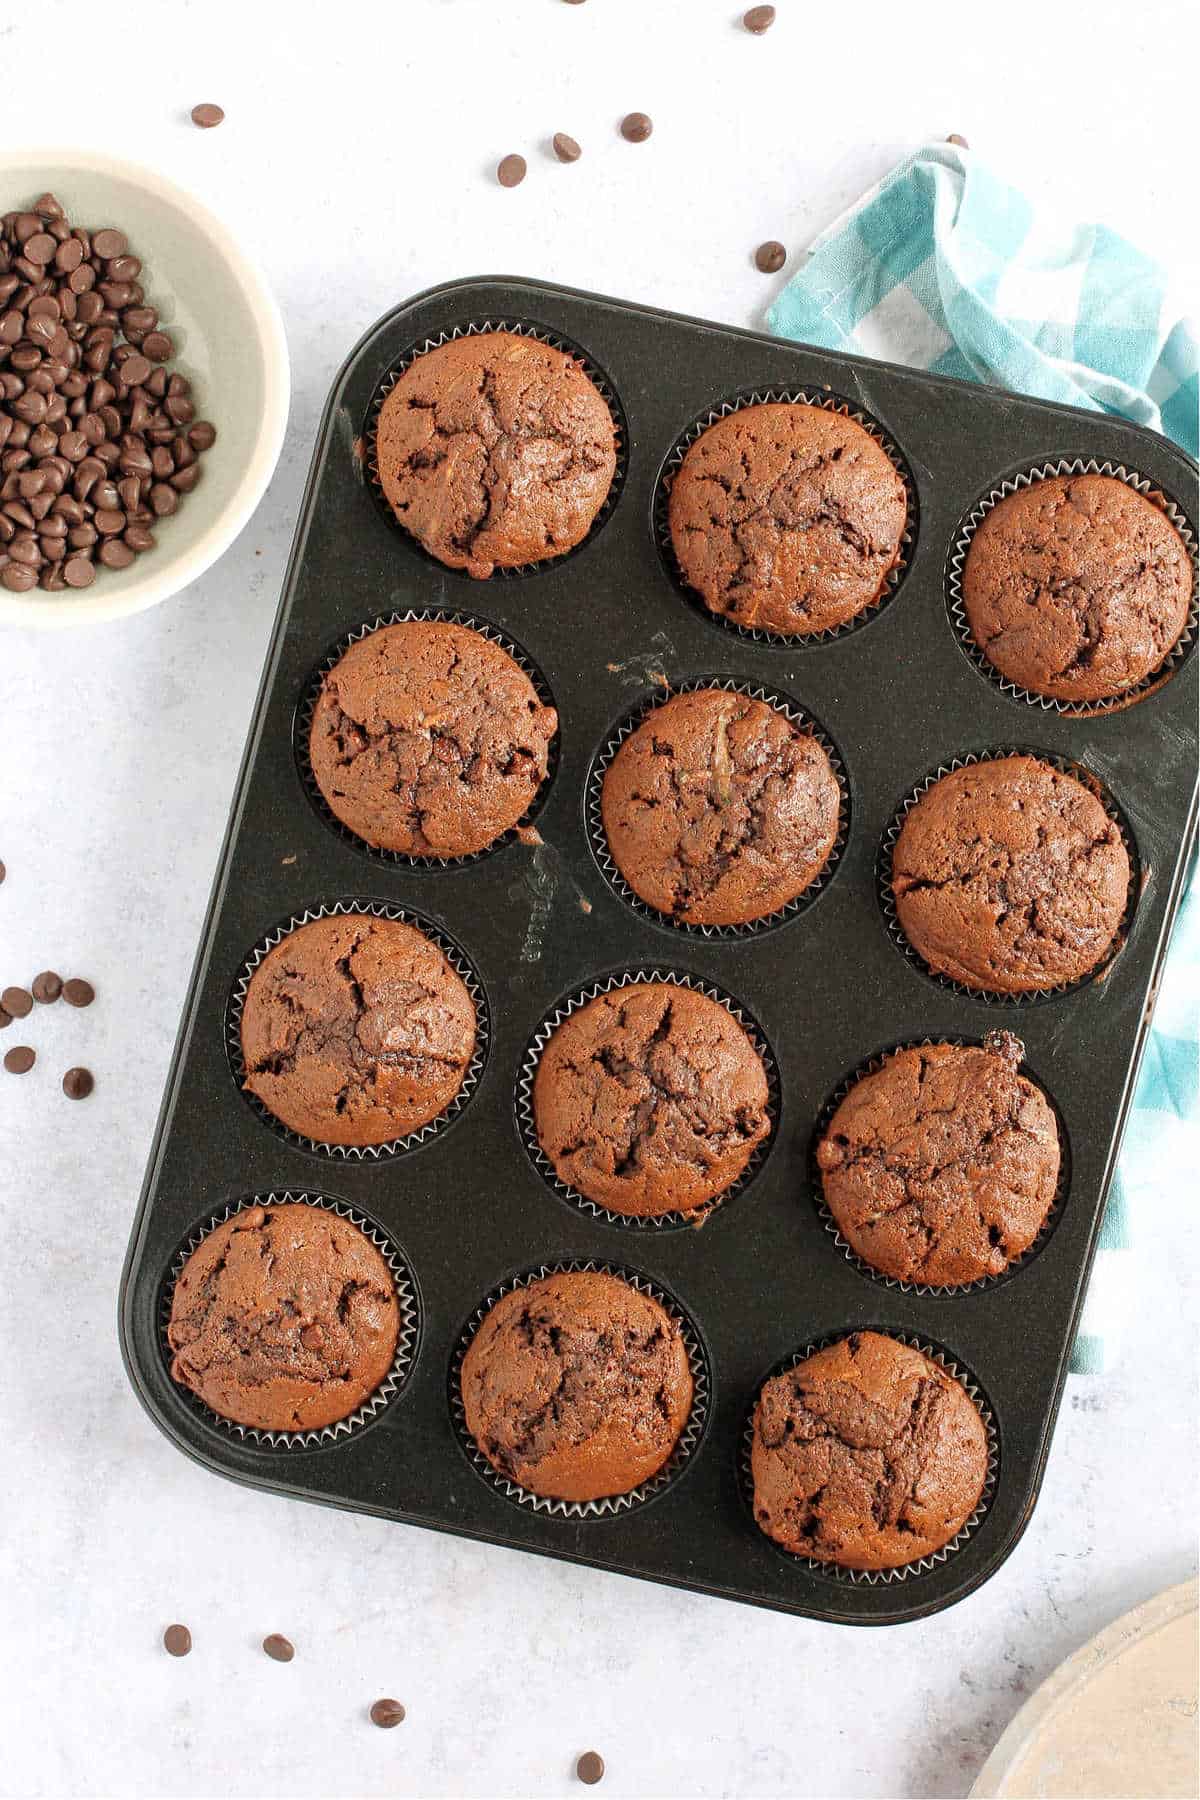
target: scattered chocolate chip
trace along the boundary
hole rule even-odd
[[[276,1661],[286,1663],[291,1661],[295,1654],[294,1646],[287,1638],[279,1634],[270,1634],[263,1640],[262,1647],[267,1656]]]
[[[569,164],[579,159],[581,155],[581,148],[577,141],[567,134],[562,132],[556,132],[553,137],[552,144],[555,156],[560,162]]]
[[[620,126],[621,135],[630,143],[642,143],[652,135],[653,123],[647,114],[640,112],[632,112],[624,117]]]
[[[773,24],[776,18],[776,8],[772,5],[757,5],[752,7],[744,14],[742,23],[747,31],[756,35],[764,34]]]
[[[502,159],[497,167],[496,176],[498,183],[505,188],[514,188],[524,180],[527,170],[526,159],[518,154],[509,154]]]
[[[27,1073],[33,1067],[36,1060],[36,1053],[30,1046],[15,1046],[6,1053],[3,1060],[5,1069],[10,1073],[20,1075]]]
[[[64,983],[61,997],[74,1007],[85,1007],[91,1004],[95,997],[95,991],[90,983],[80,978],[71,978]]]
[[[24,1018],[31,1012],[33,1004],[31,995],[21,987],[11,986],[0,992],[0,1005],[13,1018]]]
[[[594,1751],[589,1751],[579,1757],[576,1767],[577,1778],[584,1784],[595,1785],[603,1778],[605,1767],[602,1757]]]
[[[768,274],[776,273],[785,265],[787,253],[783,244],[776,240],[768,240],[761,244],[755,252],[754,262],[759,271]]]
[[[49,970],[40,973],[35,977],[31,985],[32,999],[43,1004],[56,1002],[62,993],[63,983],[57,973]]]
[[[13,1023],[12,1016],[0,1005],[0,1029],[5,1029]]]
[[[94,1088],[94,1078],[91,1072],[83,1067],[75,1067],[68,1070],[63,1076],[62,1087],[65,1095],[74,1100],[80,1100],[89,1096]]]
[[[959,134],[955,133],[949,135],[946,141],[950,144],[963,148],[970,148],[968,141]]]
[[[193,108],[190,116],[193,124],[202,129],[210,129],[219,125],[224,119],[225,115],[223,109],[218,105],[211,103],[202,103]]]
[[[403,1722],[406,1716],[405,1707],[396,1700],[389,1698],[381,1698],[371,1705],[369,1717],[376,1726],[385,1729],[393,1728]]]
[[[6,874],[6,869],[4,863],[0,860],[0,884],[4,881]]]
[[[189,1629],[185,1625],[174,1623],[167,1627],[163,1635],[163,1646],[172,1657],[183,1657],[190,1653],[192,1646],[192,1637]]]

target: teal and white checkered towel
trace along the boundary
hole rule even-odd
[[[1200,436],[1200,362],[1196,328],[1172,306],[1165,274],[1135,248],[1101,225],[1064,226],[1038,216],[1027,198],[992,175],[968,150],[936,142],[905,160],[814,242],[802,267],[769,310],[768,323],[777,335],[994,384],[1062,403],[1113,413],[1168,434],[1195,458]],[[1200,1082],[1200,883],[1193,879],[1175,932],[1117,1174],[1111,1187],[1097,1257],[1072,1362],[1074,1372],[1096,1373],[1111,1365],[1124,1319],[1134,1301],[1136,1264],[1130,1253],[1138,1215],[1153,1205],[1156,1192],[1187,1179],[1200,1163],[1197,1105]]]

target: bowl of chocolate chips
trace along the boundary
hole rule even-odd
[[[117,619],[148,608],[185,588],[219,557],[246,523],[270,480],[282,446],[289,398],[288,349],[278,308],[263,278],[220,222],[190,195],[147,168],[84,151],[0,153],[0,624],[52,628]]]

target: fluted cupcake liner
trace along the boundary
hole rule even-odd
[[[215,1411],[189,1389],[173,1381],[174,1388],[195,1413],[208,1424],[248,1445],[273,1450],[310,1450],[340,1444],[372,1422],[387,1407],[406,1382],[416,1357],[420,1328],[420,1313],[416,1285],[406,1260],[384,1229],[356,1208],[321,1193],[305,1190],[284,1190],[249,1196],[233,1202],[193,1230],[174,1258],[164,1279],[159,1308],[159,1330],[163,1356],[169,1372],[173,1355],[167,1336],[175,1285],[187,1260],[211,1232],[242,1211],[290,1203],[319,1207],[355,1225],[381,1253],[392,1276],[400,1313],[399,1331],[392,1366],[383,1382],[352,1414],[328,1426],[297,1432],[268,1431],[233,1422]]]
[[[696,1327],[679,1301],[648,1277],[623,1265],[594,1258],[577,1258],[541,1264],[492,1288],[468,1320],[455,1347],[449,1370],[448,1397],[453,1426],[470,1464],[492,1489],[510,1502],[546,1516],[575,1521],[613,1518],[658,1496],[677,1479],[702,1440],[707,1422],[711,1383],[707,1353]],[[657,1473],[630,1491],[590,1501],[569,1501],[535,1494],[499,1473],[479,1449],[467,1425],[461,1389],[461,1374],[464,1358],[483,1319],[503,1296],[553,1274],[592,1272],[614,1276],[658,1303],[681,1330],[693,1383],[692,1409],[669,1459]]]
[[[980,1414],[987,1436],[988,1452],[987,1469],[981,1494],[974,1511],[955,1536],[935,1552],[893,1568],[874,1570],[856,1570],[791,1551],[765,1534],[754,1515],[754,1487],[751,1461],[754,1437],[754,1419],[762,1389],[768,1381],[795,1368],[820,1351],[855,1334],[844,1330],[825,1334],[810,1341],[774,1365],[758,1383],[745,1416],[737,1452],[737,1481],[752,1527],[777,1556],[827,1580],[845,1585],[868,1586],[894,1585],[930,1572],[951,1558],[975,1533],[992,1503],[999,1477],[1000,1455],[999,1437],[993,1410],[975,1378],[944,1347],[919,1336],[878,1325],[856,1326],[855,1332],[874,1331],[918,1351],[936,1363],[965,1389]]]
[[[1133,833],[1123,813],[1107,786],[1083,765],[1061,754],[1022,744],[1009,744],[955,757],[930,772],[903,800],[881,838],[876,867],[877,892],[890,938],[911,966],[942,988],[998,1009],[1023,1008],[1060,998],[1104,978],[1126,943],[1136,909],[1141,883],[1140,863]],[[1097,965],[1076,980],[1029,992],[1003,993],[963,983],[931,968],[911,943],[899,922],[892,890],[892,862],[894,848],[908,813],[941,778],[964,767],[1016,755],[1031,756],[1074,778],[1094,794],[1120,832],[1129,861],[1130,879],[1125,910],[1112,942]]]
[[[650,1232],[702,1226],[718,1208],[725,1206],[751,1183],[765,1162],[775,1140],[780,1112],[780,1081],[777,1060],[759,1024],[731,994],[710,981],[675,970],[637,967],[593,982],[563,999],[542,1021],[525,1049],[515,1095],[518,1132],[534,1166],[552,1192],[589,1216],[629,1230]],[[559,1177],[538,1139],[532,1092],[540,1060],[553,1034],[566,1018],[599,996],[618,989],[651,983],[665,983],[698,992],[722,1005],[746,1033],[763,1064],[768,1086],[769,1133],[753,1152],[742,1174],[710,1202],[689,1211],[676,1210],[653,1216],[627,1215],[612,1210],[586,1197]]]
[[[590,845],[601,872],[615,893],[641,917],[682,935],[717,941],[734,941],[772,930],[805,912],[829,884],[837,868],[849,834],[850,792],[844,763],[833,740],[815,718],[788,695],[759,683],[714,675],[675,684],[648,696],[629,711],[596,755],[588,776],[586,791],[586,815]],[[602,817],[603,782],[617,752],[628,737],[668,700],[683,694],[717,689],[765,702],[823,747],[839,788],[839,814],[837,836],[825,864],[803,892],[770,913],[744,923],[725,925],[694,924],[662,911],[642,899],[625,880],[612,855]]]
[[[622,491],[627,473],[629,434],[621,403],[611,380],[582,348],[561,334],[527,320],[498,317],[455,323],[409,347],[389,368],[374,392],[368,408],[362,435],[362,451],[369,493],[388,524],[405,538],[409,545],[444,574],[476,580],[463,570],[453,569],[432,555],[397,517],[388,502],[379,477],[376,450],[376,427],[381,406],[398,379],[421,356],[459,337],[505,332],[533,339],[570,357],[598,390],[609,411],[615,432],[616,463],[609,490],[584,538],[558,555],[511,567],[496,567],[485,580],[513,579],[531,575],[556,566],[587,547],[611,514]]]
[[[427,917],[413,909],[378,901],[353,898],[310,907],[284,921],[258,942],[242,966],[231,993],[226,1012],[226,1047],[231,1070],[243,1099],[264,1123],[291,1145],[333,1159],[362,1162],[383,1160],[426,1144],[450,1126],[467,1105],[478,1083],[487,1058],[490,1041],[490,1011],[483,983],[475,967],[458,943]],[[289,935],[304,925],[330,916],[366,916],[406,923],[418,930],[441,950],[469,991],[476,1013],[475,1049],[458,1092],[446,1108],[427,1124],[404,1136],[375,1145],[339,1145],[308,1138],[285,1125],[245,1086],[247,1075],[241,1040],[241,1020],[250,981],[266,955]]]
[[[950,620],[966,657],[993,686],[1010,699],[1068,718],[1092,718],[1120,712],[1156,691],[1171,677],[1193,649],[1197,634],[1197,542],[1188,520],[1176,502],[1147,477],[1123,464],[1076,457],[1032,465],[1005,479],[979,500],[961,522],[946,568],[946,598]],[[1074,475],[1101,475],[1118,479],[1159,506],[1184,539],[1193,567],[1192,595],[1184,628],[1177,642],[1158,666],[1137,683],[1113,697],[1096,701],[1067,701],[1034,692],[1003,676],[976,642],[968,624],[961,579],[973,537],[986,517],[1001,500],[1044,479]]]
[[[886,1275],[860,1256],[845,1239],[824,1197],[823,1180],[816,1153],[839,1106],[854,1087],[867,1076],[878,1072],[889,1058],[901,1051],[939,1045],[983,1047],[983,1039],[948,1034],[896,1042],[863,1061],[838,1084],[822,1107],[814,1126],[809,1151],[809,1178],[818,1217],[847,1262],[878,1286],[908,1294],[947,1300],[1001,1285],[1028,1265],[1049,1238],[1058,1221],[1070,1187],[1071,1161],[1070,1142],[1064,1119],[1051,1093],[1022,1065],[1022,1069],[1038,1087],[1053,1111],[1058,1133],[1060,1160],[1055,1193],[1043,1224],[1027,1248],[996,1275],[988,1275],[971,1282],[951,1286],[912,1282]]]
[[[433,606],[400,610],[374,618],[339,639],[313,671],[302,692],[293,719],[293,750],[300,781],[312,806],[324,823],[343,841],[373,861],[388,866],[402,866],[422,871],[464,867],[482,861],[513,841],[538,816],[549,795],[558,769],[561,728],[556,729],[548,747],[547,770],[532,800],[519,820],[482,849],[454,856],[422,856],[371,845],[337,817],[324,796],[313,770],[310,752],[310,735],[313,715],[326,678],[350,648],[382,629],[399,624],[429,622],[455,625],[474,632],[504,651],[528,678],[543,705],[558,709],[546,676],[518,643],[488,620],[468,611],[444,609]]]
[[[738,393],[694,420],[676,440],[669,451],[657,481],[653,504],[653,530],[665,566],[680,595],[707,621],[747,641],[788,649],[833,641],[867,625],[893,599],[910,565],[918,529],[918,508],[915,483],[907,463],[896,443],[874,417],[832,392],[799,386],[771,385]],[[688,582],[675,554],[669,526],[668,507],[672,482],[692,445],[717,421],[746,407],[770,403],[790,403],[817,407],[844,415],[867,431],[884,451],[905,486],[907,517],[898,559],[888,574],[883,591],[867,606],[842,624],[816,632],[787,634],[742,625],[711,610]]]

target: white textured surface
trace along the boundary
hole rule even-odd
[[[344,352],[385,306],[439,279],[496,269],[540,275],[749,325],[777,284],[754,273],[748,254],[767,235],[797,247],[918,139],[956,129],[1015,178],[1135,235],[1196,287],[1185,8],[1168,0],[1071,6],[823,8],[782,0],[774,33],[753,41],[734,27],[740,0],[396,0],[390,5],[165,0],[138,10],[44,0],[0,11],[1,142],[76,139],[151,161],[213,206],[261,255],[286,314],[296,385],[287,445],[273,489],[234,550],[189,593],[142,618],[80,636],[4,638],[0,755],[0,985],[48,965],[93,977],[100,997],[88,1013],[55,1007],[3,1041],[36,1040],[39,1067],[21,1082],[0,1073],[0,1403],[5,1475],[0,1554],[1,1790],[49,1795],[554,1795],[575,1792],[573,1757],[593,1745],[608,1759],[605,1795],[962,1796],[1018,1703],[1060,1658],[1127,1606],[1188,1573],[1193,1558],[1195,1203],[1179,1186],[1146,1222],[1139,1258],[1143,1303],[1119,1373],[1069,1390],[1039,1509],[1016,1555],[979,1595],[929,1623],[877,1633],[834,1629],[250,1493],[201,1472],[160,1438],[125,1385],[115,1339],[115,1287],[321,405]],[[80,1060],[98,1072],[94,1098],[74,1107],[58,1092],[58,1072]],[[387,1734],[364,1723],[364,1707],[380,1693],[403,1699],[409,1721]],[[635,107],[654,115],[653,141],[631,148],[615,137],[614,120]],[[531,161],[525,186],[504,194],[487,174],[513,148]],[[586,159],[561,169],[539,147],[555,128],[579,137]],[[169,1619],[191,1624],[195,1653],[176,1663],[157,1644]],[[270,1664],[255,1646],[272,1629],[296,1640],[294,1664]],[[184,122],[197,100],[222,103],[227,123],[204,134]]]

